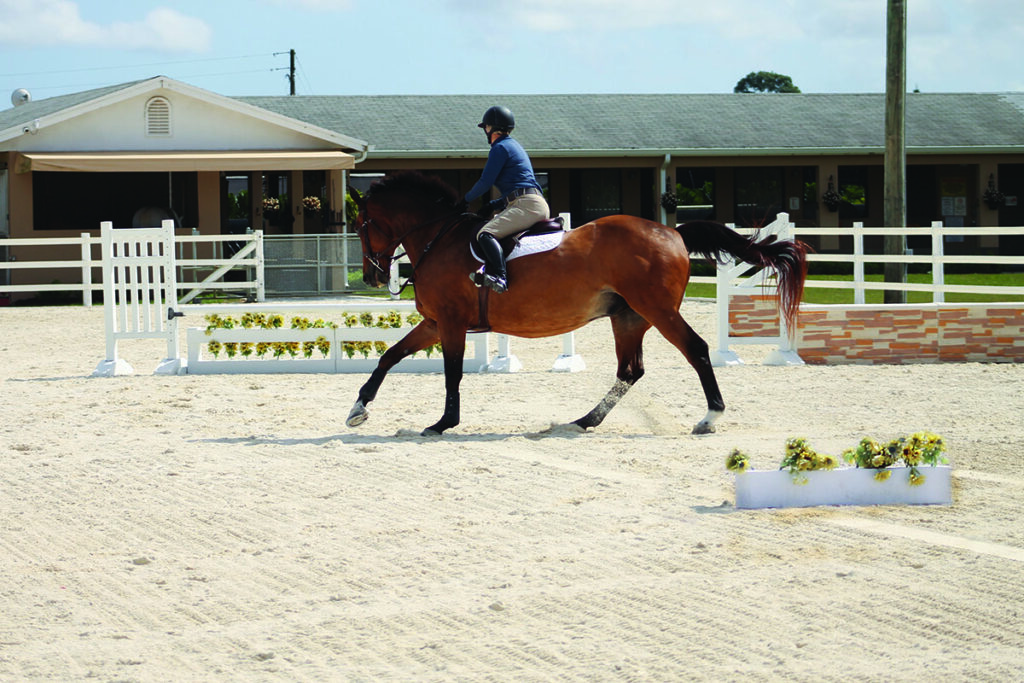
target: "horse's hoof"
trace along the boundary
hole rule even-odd
[[[420,436],[427,437],[438,437],[442,435],[443,432],[437,431],[433,428],[426,428],[421,432]]]
[[[691,433],[695,435],[709,434],[716,432],[715,422],[724,414],[722,410],[709,409],[704,418],[696,424]]]
[[[350,427],[356,427],[364,423],[369,418],[369,413],[361,402],[357,402],[355,406],[352,409],[346,421],[346,425]]]

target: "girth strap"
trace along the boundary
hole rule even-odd
[[[490,288],[484,286],[478,286],[478,303],[479,313],[478,324],[470,328],[468,332],[489,332],[491,328],[488,317],[488,309]]]

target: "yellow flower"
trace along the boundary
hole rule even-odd
[[[748,456],[737,448],[736,448],[726,457],[726,466],[727,470],[738,473],[745,472],[749,466],[749,460]]]
[[[322,336],[318,336],[314,343],[319,351],[321,352],[322,356],[326,358],[329,354],[331,343],[326,337]]]
[[[891,474],[891,470],[885,469],[881,469],[876,472],[874,476],[875,480],[881,482],[885,481],[890,478]]]

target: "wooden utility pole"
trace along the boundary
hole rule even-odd
[[[289,96],[293,96],[296,94],[295,83],[295,49],[289,50],[290,58],[289,78],[290,88]]]
[[[906,63],[906,24],[907,10],[905,0],[888,0],[887,27],[886,91],[883,220],[885,227],[906,227],[906,160],[905,137]],[[903,256],[906,252],[906,239],[904,234],[884,236],[884,254]],[[905,263],[885,263],[885,281],[905,283],[907,278],[907,267]],[[906,291],[884,290],[884,303],[906,303]]]

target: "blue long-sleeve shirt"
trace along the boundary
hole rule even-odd
[[[492,145],[486,163],[479,180],[465,195],[465,200],[469,202],[481,196],[493,186],[497,187],[503,197],[518,188],[534,187],[541,189],[536,179],[530,159],[521,145],[512,137],[504,136]]]

